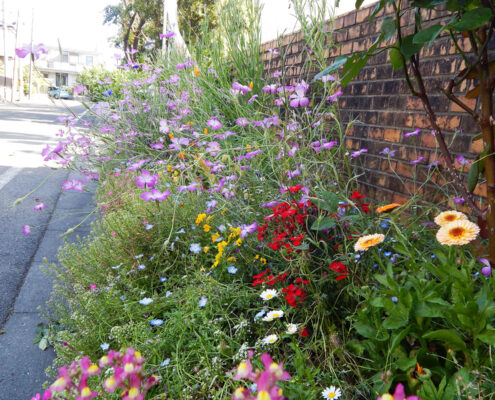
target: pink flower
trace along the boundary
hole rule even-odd
[[[158,201],[162,201],[166,199],[170,194],[170,191],[168,190],[161,192],[160,191],[156,189],[152,189],[151,192],[145,192],[141,194],[141,198],[147,202],[151,200]]]
[[[31,227],[28,225],[24,225],[23,224],[22,229],[23,234],[27,236],[28,235],[31,233]]]
[[[144,169],[143,168],[141,175],[139,175],[136,179],[136,183],[138,187],[145,188],[145,187],[149,188],[153,188],[156,184],[157,183],[159,178],[158,174],[153,174],[153,175],[148,171]]]
[[[30,45],[24,48],[16,48],[15,51],[16,55],[20,58],[24,58],[29,54],[31,54],[36,60],[40,58],[40,54],[47,54],[47,52],[44,48],[42,43],[40,43],[35,45]]]
[[[308,88],[307,84],[303,81],[302,80],[301,84],[295,87],[294,92],[290,97],[290,106],[295,108],[300,107],[305,107],[309,104],[309,100],[306,96],[306,92]]]
[[[83,187],[85,186],[82,181],[74,178],[72,179],[71,179],[62,183],[62,186],[63,190],[73,190],[81,192],[83,191]]]
[[[45,208],[45,203],[42,202],[38,204],[33,207],[33,208],[35,211],[39,211]]]
[[[413,132],[406,133],[405,132],[404,137],[407,138],[411,136],[417,136],[420,132],[421,131],[419,128],[417,129]]]
[[[411,396],[405,397],[404,386],[400,383],[399,382],[396,386],[394,394],[392,396],[393,400],[422,400],[417,396],[413,395]],[[381,397],[384,395],[381,396],[376,399],[379,400],[384,400],[386,399]]]
[[[410,164],[414,165],[419,163],[425,158],[421,156],[419,157],[418,158],[418,159],[411,161],[410,160]]]
[[[213,118],[210,118],[206,123],[206,125],[210,127],[213,130],[217,130],[222,128],[223,126],[217,119]]]

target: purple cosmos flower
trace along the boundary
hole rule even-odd
[[[461,204],[465,203],[465,199],[461,198],[453,198],[454,203],[457,204]]]
[[[240,235],[243,240],[247,235],[247,234],[255,232],[257,230],[258,226],[257,222],[255,222],[249,225],[242,225],[241,227],[241,231]]]
[[[306,92],[308,88],[307,84],[303,81],[302,80],[301,84],[295,87],[294,92],[290,97],[290,106],[295,108],[300,107],[305,107],[309,104],[309,100],[306,96]]]
[[[404,137],[407,138],[411,136],[417,136],[420,132],[421,131],[419,128],[415,130],[415,131],[407,133],[404,134]]]
[[[16,48],[15,51],[16,55],[20,58],[24,58],[29,54],[33,54],[31,55],[35,58],[34,59],[38,60],[41,54],[47,54],[47,50],[43,48],[43,43],[41,43],[34,45],[30,45],[23,48]]]
[[[180,194],[183,191],[197,191],[198,189],[198,184],[197,182],[193,182],[193,183],[189,185],[179,186],[177,190]]]
[[[167,38],[167,39],[172,38],[175,36],[175,32],[170,30],[167,31],[167,32],[163,34],[159,34],[159,37],[160,39]]]
[[[36,211],[39,211],[45,208],[45,203],[42,202],[40,203],[36,205],[35,205],[33,209]]]
[[[361,149],[356,151],[351,154],[350,153],[350,157],[355,158],[368,151],[367,149]]]
[[[414,165],[419,163],[425,158],[421,156],[419,156],[418,159],[411,161],[410,160],[410,164]]]
[[[157,183],[159,178],[158,174],[152,174],[148,171],[144,169],[143,168],[141,175],[135,178],[137,186],[143,188],[153,188],[156,184]]]
[[[159,131],[165,134],[166,134],[170,133],[170,129],[168,123],[168,121],[164,119],[161,119],[159,125]]]
[[[162,201],[164,200],[171,194],[169,190],[165,190],[164,192],[160,192],[160,191],[156,189],[152,189],[151,192],[145,192],[141,194],[141,198],[147,202],[151,200],[154,201]]]
[[[22,231],[25,236],[29,235],[31,232],[31,227],[28,225],[23,225],[22,227]]]
[[[75,179],[73,177],[73,179],[63,182],[62,185],[63,190],[73,190],[81,192],[83,191],[83,187],[85,186],[81,180]]]
[[[214,118],[210,118],[206,123],[206,125],[210,127],[211,129],[216,130],[220,129],[224,126],[216,119]]]
[[[250,104],[254,102],[258,96],[259,95],[254,95],[248,100],[248,104]]]
[[[387,147],[386,147],[378,154],[389,155],[391,157],[395,156],[395,154],[397,150],[392,150]]]
[[[236,124],[243,127],[249,124],[249,122],[246,117],[241,117],[236,120]]]
[[[168,148],[171,150],[175,150],[180,151],[182,148],[182,146],[188,146],[190,142],[190,140],[186,138],[182,137],[177,137],[179,138],[175,138],[171,139],[171,143]]]
[[[332,103],[336,101],[337,98],[343,94],[343,92],[341,91],[340,91],[336,92],[336,93],[332,95],[327,97],[326,100],[332,102]]]
[[[325,75],[324,75],[320,77],[320,80],[323,82],[335,81],[335,77],[329,74]]]

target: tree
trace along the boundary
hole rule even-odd
[[[490,51],[489,43],[495,36],[495,6],[491,0],[379,0],[370,17],[370,23],[378,13],[387,6],[392,7],[394,12],[383,20],[380,35],[367,51],[338,57],[333,64],[315,76],[315,80],[321,76],[342,67],[342,82],[345,86],[353,78],[357,76],[370,57],[383,51],[387,51],[394,70],[403,70],[405,79],[412,94],[420,99],[439,145],[450,181],[462,195],[474,214],[478,217],[478,223],[489,240],[489,255],[491,264],[495,268],[495,144],[493,94],[495,87],[495,59]],[[450,152],[441,129],[421,72],[421,51],[423,47],[431,45],[442,33],[449,36],[466,67],[444,87],[437,88],[449,99],[471,115],[480,128],[481,134],[473,140],[483,140],[484,150],[472,164],[468,173],[467,182],[455,167],[454,158]],[[474,109],[465,104],[455,93],[455,89],[468,80],[477,80],[477,85],[465,97],[478,99],[479,106]],[[428,9],[441,9],[449,11],[444,24],[436,24],[425,28],[422,16]],[[479,183],[480,176],[484,179],[487,189],[487,205],[481,210],[473,200],[472,193]],[[406,34],[403,26],[406,13],[414,13],[414,32]],[[360,8],[364,0],[356,0],[356,8]],[[464,45],[465,38],[468,42],[470,50]],[[385,46],[379,45],[385,42]]]

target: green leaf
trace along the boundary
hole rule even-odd
[[[38,347],[43,351],[47,349],[49,344],[47,339],[48,338],[44,337],[39,341]]]
[[[396,365],[398,366],[400,370],[405,371],[409,370],[411,368],[416,365],[416,358],[407,358],[403,357],[405,358],[401,358],[396,361]]]
[[[389,52],[390,60],[392,66],[395,71],[399,70],[404,67],[404,65],[402,57],[398,48],[394,47],[392,47]]]
[[[473,193],[477,185],[479,176],[479,160],[476,160],[471,166],[469,170],[467,179],[468,181],[468,189],[470,193]]]
[[[455,331],[446,329],[441,329],[435,331],[429,332],[422,336],[424,337],[422,338],[438,340],[446,343],[448,347],[454,350],[466,350],[466,345],[462,338],[458,335]]]
[[[489,345],[495,346],[495,330],[484,329],[486,330],[476,336],[477,339]]]
[[[354,324],[354,329],[362,336],[368,338],[374,338],[376,330],[370,326],[365,324],[359,323]]]
[[[313,78],[312,82],[314,82],[323,76],[326,75],[331,72],[335,71],[342,66],[347,62],[348,58],[347,56],[339,56],[335,58],[334,63],[326,68],[322,71],[320,72]]]
[[[383,33],[385,41],[389,41],[393,36],[394,35],[396,30],[395,19],[391,17],[385,17],[383,21],[381,27],[381,32]]]
[[[430,46],[443,30],[445,28],[441,25],[437,24],[432,26],[431,26],[415,34],[413,38],[413,43],[416,44],[421,44],[428,43],[428,46]]]
[[[400,51],[407,59],[421,50],[423,44],[417,44],[413,43],[413,40],[414,34],[404,37],[400,48]]]
[[[382,326],[387,329],[395,329],[403,327],[408,324],[408,319],[401,318],[397,317],[393,316],[395,317],[389,317],[384,320]]]
[[[356,77],[366,64],[368,60],[370,54],[366,53],[360,57],[357,61],[352,62],[348,71],[344,78],[341,81],[342,85],[345,86],[354,78]]]
[[[425,302],[420,302],[417,304],[416,313],[418,315],[424,317],[432,318],[437,317],[441,317],[443,316],[442,307],[437,306],[432,304],[429,304]]]
[[[469,11],[462,15],[461,20],[455,24],[454,23],[453,29],[458,31],[462,31],[473,30],[478,28],[482,26],[492,18],[492,13],[490,9],[486,8],[476,8],[476,9]]]
[[[414,0],[413,5],[414,7],[429,8],[431,9],[439,5],[446,3],[447,0]]]
[[[411,326],[406,327],[406,328],[396,335],[393,336],[390,347],[389,351],[391,354],[394,350],[402,341],[407,335],[409,332],[411,328]]]
[[[384,307],[383,300],[383,298],[379,297],[374,297],[370,302],[370,303],[373,307],[382,308]]]
[[[365,0],[356,0],[355,4],[355,8],[358,9],[359,9],[364,1]]]
[[[336,224],[336,220],[330,217],[326,216],[324,218],[320,217],[312,224],[311,229],[314,230],[318,230],[329,229],[335,226]]]

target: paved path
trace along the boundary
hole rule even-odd
[[[44,372],[55,356],[52,348],[42,352],[33,341],[36,335],[37,324],[42,321],[37,308],[43,306],[49,298],[53,282],[52,278],[42,272],[43,259],[55,264],[58,247],[64,242],[60,235],[79,223],[94,208],[92,192],[61,192],[61,183],[74,175],[66,170],[44,167],[40,152],[47,143],[54,144],[57,140],[55,135],[62,126],[56,117],[68,114],[60,104],[54,104],[46,101],[14,105],[0,105],[0,396],[0,400],[29,400],[37,392],[42,390],[41,384],[47,379]],[[90,233],[89,220],[66,238],[70,241]],[[12,203],[17,199],[24,196],[46,179],[46,183],[36,192],[13,208]],[[33,211],[36,197],[47,205],[43,211]],[[30,236],[24,236],[21,229],[24,223],[33,227]],[[82,113],[84,109],[79,103],[71,102],[70,106],[78,113]]]

